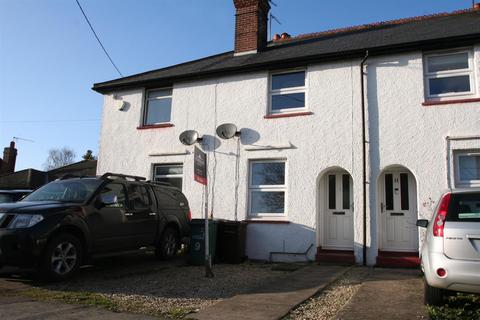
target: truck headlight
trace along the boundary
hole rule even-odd
[[[27,228],[31,227],[35,225],[44,219],[42,215],[36,214],[18,214],[9,225],[8,228],[15,229],[23,228]]]

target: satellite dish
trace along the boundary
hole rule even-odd
[[[224,124],[223,124],[217,127],[216,132],[219,137],[223,139],[230,139],[234,137],[234,136],[238,136],[240,135],[240,131],[237,131],[237,127],[234,124],[228,123]]]
[[[198,132],[194,130],[186,130],[180,134],[179,139],[182,144],[189,146],[194,144],[202,140],[202,138],[200,138]]]
[[[117,107],[119,111],[125,111],[127,106],[126,102],[122,100],[118,100],[120,101],[117,101]]]

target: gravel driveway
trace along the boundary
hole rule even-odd
[[[282,320],[321,320],[332,319],[350,300],[355,294],[371,271],[369,268],[358,267],[354,267],[336,280],[325,289],[296,308],[287,316]]]
[[[224,299],[245,292],[253,287],[259,286],[287,273],[288,271],[271,270],[274,265],[268,264],[247,262],[239,265],[214,265],[215,278],[205,278],[203,266],[189,266],[182,257],[170,262],[159,261],[152,255],[139,255],[132,257],[117,257],[96,262],[94,267],[81,268],[79,275],[72,280],[60,283],[37,285],[32,286],[34,291],[26,294],[40,298],[82,303],[83,299],[90,302],[101,301],[103,306],[116,311],[125,311],[153,315],[170,318],[183,318],[187,313],[193,312]]]

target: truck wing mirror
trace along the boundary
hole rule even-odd
[[[417,219],[416,226],[426,228],[428,227],[428,222],[429,224],[428,220],[424,219],[419,219],[418,221]]]
[[[117,196],[112,194],[102,194],[99,199],[102,206],[108,206],[116,204],[118,202],[117,200]]]

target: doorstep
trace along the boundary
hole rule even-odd
[[[419,252],[401,252],[383,251],[379,251],[376,260],[376,266],[379,267],[407,268],[419,268],[420,264]]]
[[[351,265],[355,264],[355,258],[353,250],[336,250],[322,249],[321,247],[317,247],[316,261],[319,263],[331,263]]]

